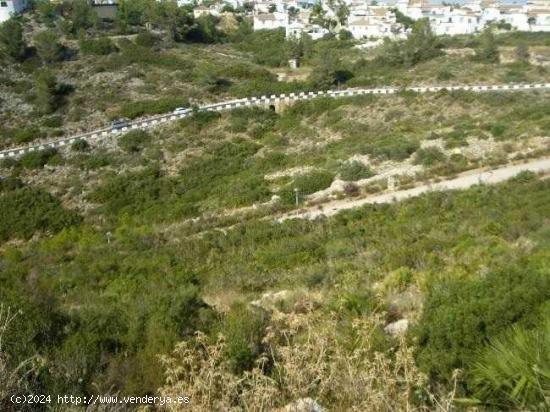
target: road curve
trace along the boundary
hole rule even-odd
[[[418,196],[426,192],[465,189],[478,184],[495,184],[509,179],[517,175],[522,172],[546,173],[550,172],[550,157],[534,160],[525,163],[509,165],[494,169],[471,171],[466,172],[455,178],[432,184],[426,184],[405,190],[401,190],[374,195],[359,199],[345,199],[328,202],[321,205],[308,207],[307,210],[298,210],[285,214],[276,220],[280,222],[290,219],[305,219],[312,220],[321,216],[332,216],[344,210],[360,207],[367,204],[390,203],[399,201]]]
[[[403,88],[393,87],[386,87],[365,89],[359,88],[311,92],[305,92],[256,97],[246,98],[199,106],[199,111],[226,111],[241,107],[254,106],[266,106],[308,100],[321,97],[337,98],[366,95],[393,94],[403,91],[410,91],[420,93],[438,92],[442,90],[457,91],[488,92],[502,92],[550,90],[550,83],[536,83],[532,84],[471,85],[439,86],[416,86]],[[20,156],[27,153],[48,148],[56,148],[69,145],[78,140],[85,140],[91,142],[107,137],[124,133],[131,130],[151,128],[168,122],[191,116],[192,113],[175,114],[171,113],[159,115],[130,122],[128,127],[116,131],[108,127],[80,134],[15,148],[7,149],[0,151],[0,159]]]

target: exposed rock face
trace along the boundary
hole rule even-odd
[[[393,336],[400,336],[405,334],[408,328],[409,324],[409,323],[408,319],[401,319],[399,320],[391,323],[387,325],[384,329],[387,333]]]

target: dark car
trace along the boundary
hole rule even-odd
[[[122,128],[129,127],[129,123],[126,120],[122,119],[116,119],[118,120],[114,120],[111,124],[111,130],[114,131],[121,130]]]

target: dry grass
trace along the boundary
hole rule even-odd
[[[351,328],[351,339],[342,342],[342,326],[335,317],[323,317],[308,308],[307,302],[299,302],[300,311],[287,314],[274,310],[264,341],[266,350],[253,369],[239,376],[232,373],[228,362],[224,357],[226,342],[224,337],[220,335],[215,342],[209,342],[206,336],[200,333],[192,340],[179,343],[170,356],[162,356],[161,360],[166,372],[166,384],[159,390],[162,396],[190,396],[194,411],[253,411],[276,410],[300,399],[313,399],[323,407],[332,410],[367,411],[448,411],[452,409],[453,392],[439,396],[430,393],[426,376],[420,373],[414,362],[412,349],[402,339],[392,351],[382,353],[375,350],[375,335],[383,323],[381,316],[375,315],[354,319]],[[179,410],[177,406],[167,406],[167,410],[174,411]]]
[[[10,396],[16,393],[27,390],[27,378],[35,372],[39,365],[39,357],[33,357],[21,362],[16,366],[12,367],[9,364],[9,357],[5,348],[5,341],[7,340],[10,329],[15,326],[14,323],[19,315],[19,312],[13,312],[10,307],[6,308],[0,303],[0,410],[4,409],[1,405],[8,404]]]

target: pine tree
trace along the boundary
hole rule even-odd
[[[11,58],[20,61],[24,59],[26,50],[26,44],[23,38],[23,29],[21,23],[17,20],[12,18],[0,25],[0,49]]]
[[[55,111],[58,105],[57,80],[50,72],[44,72],[36,77],[36,98],[35,102],[38,109],[41,113],[47,114]]]
[[[497,44],[493,33],[491,28],[488,26],[480,36],[480,43],[479,47],[475,50],[476,54],[476,59],[482,62],[489,63],[497,63],[500,61],[500,57]]]

